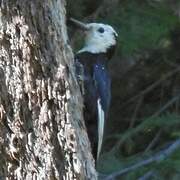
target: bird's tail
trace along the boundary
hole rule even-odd
[[[100,99],[97,100],[98,114],[98,145],[97,154],[97,158],[98,160],[101,149],[103,140],[104,128],[105,115],[100,102]]]

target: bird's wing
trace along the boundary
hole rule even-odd
[[[98,95],[99,96],[101,105],[103,110],[104,110],[105,114],[107,114],[107,111],[108,113],[111,97],[111,82],[108,71],[107,71],[106,67],[102,64],[98,63],[99,64],[95,64],[93,68],[93,76],[94,76],[93,78],[95,82],[95,85],[97,89]]]
[[[97,158],[98,160],[101,149],[103,140],[104,128],[104,122],[106,118],[107,113],[109,108],[110,100],[111,96],[110,91],[110,79],[108,73],[105,68],[104,65],[100,64],[95,64],[94,67],[94,79],[96,86],[98,94],[97,104],[98,112],[98,145],[97,154]]]
[[[99,153],[100,155],[103,140],[104,128],[105,114],[102,108],[100,101],[100,99],[97,100],[98,116],[98,141],[97,156],[97,160],[99,157]]]

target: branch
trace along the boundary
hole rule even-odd
[[[168,73],[162,77],[157,81],[152,84],[145,89],[143,90],[139,93],[125,102],[120,108],[121,109],[127,105],[131,102],[138,98],[139,97],[140,97],[148,93],[155,88],[164,81],[174,75],[178,72],[180,71],[180,67],[178,66],[177,68],[172,71]]]
[[[141,96],[138,101],[133,114],[129,127],[129,128],[133,128],[133,127],[135,123],[138,112],[141,106],[144,99],[144,96]]]
[[[175,96],[169,101],[164,105],[163,105],[161,109],[160,109],[155,113],[151,116],[151,118],[155,117],[159,115],[172,105],[174,103],[178,100],[179,100],[180,96],[180,94],[179,94]]]
[[[162,161],[171,155],[175,151],[179,148],[180,148],[180,139],[177,140],[171,145],[166,149],[161,151],[155,155],[150,157],[150,158],[144,160],[137,163],[126,168],[119,171],[113,173],[105,178],[104,180],[111,180],[116,177],[119,176],[121,176],[127,173],[137,169],[143,166],[149,165],[150,163],[157,162],[157,163]]]
[[[156,144],[160,137],[162,133],[162,127],[157,133],[156,135],[150,143],[145,150],[145,152],[147,152],[152,148],[153,148],[155,144]]]
[[[163,106],[161,109],[156,112],[151,116],[150,115],[149,119],[154,118],[158,116],[168,108],[175,102],[178,100],[179,100],[180,96],[180,94],[178,94],[178,95],[174,97],[164,105]],[[133,130],[132,131],[128,136],[124,136],[115,144],[111,150],[111,152],[115,152],[116,149],[120,147],[125,140],[133,135],[139,131],[142,130],[142,126],[143,127],[142,125],[139,129],[138,127]]]
[[[151,177],[156,175],[155,174],[154,170],[150,170],[152,171],[149,171],[139,178],[137,179],[140,180],[147,180]]]

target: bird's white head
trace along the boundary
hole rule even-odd
[[[88,29],[89,30],[85,31],[86,35],[85,40],[85,46],[79,51],[82,52],[87,51],[93,53],[103,53],[107,52],[107,48],[108,50],[111,46],[115,46],[116,44],[116,40],[117,34],[115,30],[110,26],[105,24],[97,23],[90,23],[88,24],[87,25]]]
[[[79,21],[72,19],[76,25],[85,31],[85,36],[86,34],[85,41],[85,46],[78,52],[82,52],[101,53],[106,53],[109,48],[116,45],[116,39],[118,35],[116,31],[109,25],[104,24],[100,23],[91,23],[85,24]]]

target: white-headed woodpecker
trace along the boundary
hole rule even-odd
[[[77,53],[75,58],[76,72],[77,77],[83,94],[84,102],[84,118],[93,153],[95,160],[97,160],[99,156],[101,149],[103,139],[104,127],[104,123],[107,118],[110,103],[111,95],[111,82],[109,74],[107,65],[113,54],[116,46],[117,32],[110,26],[105,24],[97,23],[90,23],[86,24],[79,21],[71,18],[70,21],[74,23],[78,27],[82,29],[85,33],[85,44],[83,48]]]

